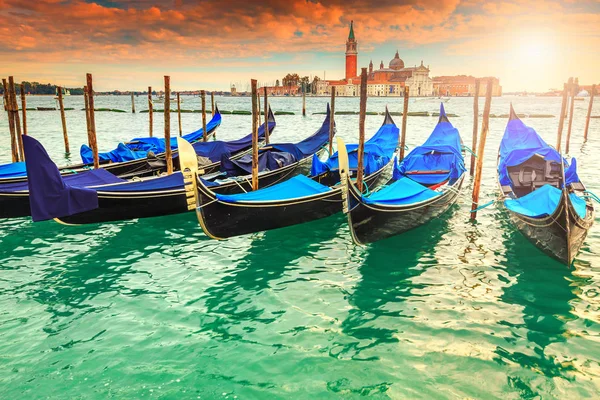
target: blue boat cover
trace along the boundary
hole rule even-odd
[[[124,162],[147,157],[148,152],[152,151],[155,155],[166,151],[165,141],[164,138],[152,137],[133,138],[129,143],[119,143],[117,148],[109,152],[99,153],[99,161]],[[93,152],[89,146],[83,144],[80,149],[80,153],[83,163],[88,164],[93,162]],[[207,131],[209,132],[217,128],[221,123],[222,118],[217,108],[215,114],[207,124]],[[195,142],[203,137],[203,130],[201,127],[199,130],[183,136],[188,142]],[[173,137],[170,141],[171,149],[177,149],[177,137]]]
[[[534,218],[541,217],[545,217],[551,215],[557,208],[561,199],[562,190],[550,185],[545,185],[540,188],[520,198],[505,200],[504,203],[507,209],[525,216]],[[572,192],[569,197],[577,213],[581,218],[585,218],[586,214],[586,201]]]
[[[370,204],[399,205],[404,205],[411,204],[427,200],[440,195],[440,193],[432,190],[406,177],[402,177],[391,184],[376,192],[372,192],[370,196],[363,196],[362,198],[365,203]]]
[[[125,181],[117,177],[104,169],[99,169],[95,170],[91,170],[75,174],[63,176],[62,178],[65,183],[72,187],[88,187],[125,182]],[[2,184],[0,186],[0,192],[6,193],[20,191],[27,191],[29,188],[28,181],[20,182]]]
[[[327,111],[325,119],[319,129],[314,134],[303,140],[297,143],[273,143],[268,145],[267,149],[259,149],[259,172],[269,170],[274,170],[289,165],[306,158],[318,152],[324,146],[328,143],[329,139],[330,107],[327,103]],[[222,156],[221,161],[221,171],[226,172],[229,177],[244,175],[252,173],[252,154],[247,154],[240,158],[232,160],[227,156]]]
[[[260,190],[244,193],[232,195],[226,195],[216,194],[218,200],[224,202],[232,203],[243,202],[254,202],[285,200],[310,196],[321,193],[327,192],[332,189],[327,186],[323,185],[303,175],[297,175],[283,182]]]
[[[412,150],[394,171],[394,178],[398,179],[402,176],[408,176],[415,181],[427,185],[437,184],[449,179],[451,181],[458,179],[466,170],[462,153],[462,146],[459,132],[448,120],[442,103],[440,106],[440,116],[436,126],[431,134],[424,144]],[[410,172],[424,172],[427,171],[437,171],[437,173],[423,174],[410,174]],[[438,173],[441,171],[448,171],[444,173]]]
[[[508,123],[500,145],[500,157],[498,167],[499,178],[501,185],[512,185],[508,172],[508,167],[520,165],[536,154],[543,157],[546,160],[560,163],[561,157],[559,152],[547,144],[537,133],[534,129],[525,125],[516,115],[511,104],[511,117]],[[576,162],[573,157],[571,167],[564,158],[565,168],[565,178],[567,184],[580,181],[576,169]]]
[[[365,144],[363,161],[366,174],[370,174],[380,169],[388,163],[392,158],[398,144],[399,130],[389,115],[386,109],[386,118],[383,125],[380,128]],[[313,157],[311,169],[311,176],[316,176],[329,171],[338,169],[338,153],[336,152],[324,162],[320,161],[316,153]],[[349,168],[356,169],[358,165],[358,144],[346,145],[349,161]]]
[[[182,189],[184,188],[183,175],[179,172],[174,172],[173,174],[139,181],[129,181],[125,183],[106,186],[98,189],[99,191],[108,192],[139,192],[160,191]]]
[[[29,194],[31,213],[33,221],[39,221],[62,217],[98,208],[98,197],[96,191],[92,189],[78,188],[72,187],[64,182],[57,167],[52,161],[41,144],[30,136],[23,135],[23,140],[29,188]]]
[[[25,162],[16,162],[0,165],[0,178],[6,178],[19,177],[26,176],[26,167]]]

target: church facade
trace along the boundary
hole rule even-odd
[[[420,66],[406,67],[397,50],[395,55],[386,68],[381,60],[379,69],[374,70],[372,60],[369,65],[367,81],[367,96],[402,96],[405,85],[410,88],[410,96],[433,96],[433,81],[429,76],[429,67],[424,67],[422,60]],[[317,83],[317,95],[331,95],[332,86],[336,88],[336,95],[343,96],[358,96],[360,87],[360,77],[358,73],[357,60],[358,53],[356,40],[353,29],[353,22],[351,22],[350,31],[346,44],[346,59],[345,78],[341,80],[322,80]]]

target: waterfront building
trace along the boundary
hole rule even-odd
[[[367,95],[372,96],[402,96],[404,87],[409,86],[411,96],[433,96],[433,81],[429,76],[429,66],[425,67],[422,60],[420,66],[406,67],[397,50],[395,55],[386,68],[382,60],[378,69],[374,71],[372,59],[369,65],[369,71],[367,81]],[[341,80],[322,80],[317,83],[316,91],[317,95],[326,95],[331,94],[331,88],[336,86],[336,94],[342,96],[359,96],[360,76],[358,72],[358,45],[353,28],[353,22],[351,22],[349,35],[346,44],[346,53],[345,78]]]
[[[492,96],[502,96],[502,87],[500,86],[499,79],[494,77],[489,77],[477,78],[472,76],[462,75],[456,76],[442,76],[433,78],[433,87],[434,95],[439,96],[474,96],[475,93],[476,79],[480,79],[480,83],[479,96],[485,96],[487,91],[487,81],[491,78],[493,82],[492,92]]]

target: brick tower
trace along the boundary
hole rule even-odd
[[[345,79],[347,80],[357,76],[357,42],[355,39],[353,28],[353,21],[351,21],[350,32],[346,44],[346,68]]]

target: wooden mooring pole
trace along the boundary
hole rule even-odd
[[[86,74],[87,92],[89,115],[89,127],[90,131],[89,135],[91,140],[91,147],[93,152],[94,164],[94,168],[97,169],[99,168],[99,161],[97,140],[95,120],[94,96],[93,81],[92,74],[88,73]]]
[[[359,120],[359,142],[357,156],[358,160],[356,184],[358,189],[362,192],[363,191],[364,159],[365,126],[367,95],[367,68],[362,68],[361,73],[360,99]]]
[[[570,143],[574,110],[574,105],[576,93],[575,92],[578,85],[578,78],[575,79],[569,91],[570,97],[571,99],[569,115],[569,120],[567,134],[565,150],[567,154],[569,153]]]
[[[203,141],[206,142],[208,138],[207,128],[206,123],[206,99],[205,90],[201,90],[201,96],[202,116],[203,136]]]
[[[20,88],[21,104],[22,114],[23,134],[23,135],[27,135],[27,126],[26,105],[26,99],[24,85],[22,84],[21,83]]]
[[[135,105],[134,94],[135,93],[131,92],[131,101],[132,109],[132,113],[133,113],[137,112],[135,110]]]
[[[19,114],[19,108],[16,93],[16,89],[13,76],[9,76],[9,82],[11,98],[13,116],[13,120],[15,125],[15,131],[17,143],[20,159],[20,161],[25,161],[25,157],[24,152],[21,126]]]
[[[258,88],[257,90],[257,100],[258,112],[258,122],[259,128],[262,123],[261,120],[261,103],[260,96],[258,93]]]
[[[152,89],[149,85],[148,90],[148,102],[149,122],[149,137],[153,137],[153,112],[152,93]]]
[[[215,111],[215,106],[214,95],[214,91],[211,91],[211,115],[213,115],[214,117]]]
[[[477,148],[478,132],[478,122],[479,106],[478,108],[480,85],[480,79],[477,79],[475,85],[475,89],[473,109],[474,120],[473,125],[472,149],[473,153]],[[476,158],[474,154],[471,155],[470,170],[470,176],[473,176],[475,170]]]
[[[269,129],[269,123],[268,110],[269,110],[267,94],[267,88],[265,85],[264,90],[264,105],[265,125],[265,142],[268,146],[269,142],[269,134],[270,136]]]
[[[568,99],[568,92],[571,81],[569,78],[569,83],[564,84],[562,100],[561,109],[559,121],[556,150],[560,152],[561,148],[563,128],[564,128],[564,121],[566,110]]]
[[[405,85],[404,90],[403,116],[402,121],[402,127],[400,143],[399,156],[399,161],[402,161],[404,158],[406,143],[406,136],[407,118],[408,114],[409,92],[409,87]]]
[[[166,153],[167,171],[168,176],[173,173],[173,164],[171,147],[170,122],[170,78],[169,76],[164,76],[165,95],[164,102],[164,127],[165,147]]]
[[[259,112],[257,97],[258,99],[257,88],[257,80],[253,79],[251,81],[252,103],[252,190],[258,190],[258,124],[258,116]]]
[[[7,112],[9,126],[9,130],[11,142],[11,148],[12,162],[19,162],[19,152],[15,130],[14,120],[14,116],[12,110],[12,106],[10,90],[7,80],[3,78],[2,81],[3,83],[5,108]]]
[[[331,90],[330,112],[329,131],[329,137],[328,154],[330,158],[333,153],[333,139],[335,131],[335,121],[334,117],[335,113],[335,107],[336,87],[332,85]]]
[[[479,141],[479,147],[477,153],[477,162],[475,174],[475,179],[473,188],[472,199],[471,214],[470,218],[472,221],[476,220],[479,198],[483,167],[484,153],[487,136],[489,129],[489,121],[493,84],[493,82],[490,78],[487,82],[486,95],[481,132],[481,137]]]
[[[591,90],[586,121],[584,132],[584,141],[587,141],[588,135],[589,126],[591,115],[593,103],[596,87],[594,83]]]
[[[305,116],[306,116],[306,96],[305,89],[305,85],[303,82],[302,87],[302,115]]]
[[[180,92],[177,92],[177,103],[178,117],[178,121],[179,135],[181,138],[182,134],[182,129],[181,116],[180,97]]]
[[[86,86],[85,85],[83,89],[84,93],[84,102],[86,117],[86,128],[88,140],[88,144],[92,151],[93,153],[93,148],[91,134],[90,116],[88,87]]]
[[[64,106],[63,102],[62,87],[58,86],[57,88],[58,96],[59,107],[61,120],[63,131],[64,144],[65,148],[65,153],[69,154],[70,153],[70,149],[66,122]]]

